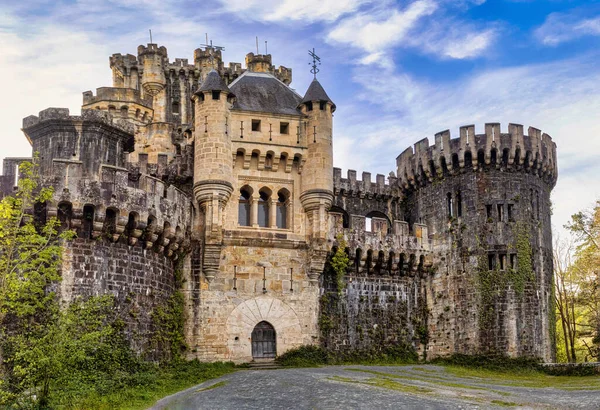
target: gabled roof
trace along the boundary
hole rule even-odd
[[[205,79],[200,86],[196,92],[196,94],[201,92],[210,91],[221,91],[229,93],[227,94],[232,94],[230,89],[229,89],[216,70],[212,69],[207,75]]]
[[[246,71],[243,74],[230,84],[231,91],[235,94],[236,98],[233,108],[239,110],[294,115],[300,114],[298,107],[302,97],[292,89],[271,74]]]
[[[315,77],[311,83],[304,97],[301,102],[302,103],[310,102],[315,101],[326,101],[332,103],[332,112],[335,111],[336,106],[335,105],[316,78]]]

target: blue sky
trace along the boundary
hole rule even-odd
[[[395,167],[395,157],[412,143],[448,128],[456,137],[459,125],[476,124],[476,132],[483,132],[484,122],[501,122],[504,132],[510,122],[536,127],[551,135],[558,146],[559,181],[553,195],[554,223],[558,231],[572,213],[591,205],[600,195],[600,1],[466,0],[369,1],[363,0],[238,0],[216,1],[135,0],[29,0],[18,3],[2,0],[0,19],[0,78],[4,79],[0,117],[0,157],[29,155],[30,149],[20,130],[21,118],[51,106],[67,107],[78,114],[82,92],[111,84],[108,56],[115,52],[136,54],[137,45],[148,43],[148,28],[152,29],[154,41],[167,47],[170,58],[190,58],[207,33],[216,44],[225,46],[224,61],[243,62],[246,53],[255,49],[255,36],[259,37],[261,52],[266,39],[275,64],[293,68],[293,87],[303,94],[311,79],[307,50],[314,47],[323,60],[319,79],[337,106],[334,127],[335,166],[388,175]]]

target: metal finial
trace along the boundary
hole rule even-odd
[[[152,43],[152,34],[151,29],[149,29],[150,41],[151,45]]]
[[[211,66],[214,70],[214,52],[217,51],[224,51],[226,47],[213,45],[213,43],[211,39],[209,43],[208,40],[208,35],[207,38],[207,42],[206,44],[202,44],[200,45],[204,47],[209,51]]]
[[[309,55],[313,58],[312,65],[309,63],[312,67],[310,71],[312,73],[313,73],[315,80],[316,78],[316,74],[320,71],[317,66],[321,64],[320,57],[315,53],[315,49],[313,48],[314,49],[308,51]]]

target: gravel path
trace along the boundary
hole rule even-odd
[[[413,365],[409,366],[333,366],[318,368],[268,370],[244,370],[209,381],[160,400],[152,409],[186,410],[199,409],[368,409],[464,409],[513,408],[550,409],[600,409],[600,390],[584,390],[586,386],[582,385],[576,390],[567,390],[552,388],[531,388],[514,385],[506,385],[507,381],[495,381],[473,377],[458,377],[448,373],[444,367],[428,365]]]

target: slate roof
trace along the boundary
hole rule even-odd
[[[332,103],[332,112],[335,111],[336,106],[335,105],[316,78],[311,82],[311,83],[301,103],[304,103],[314,101],[326,101]]]
[[[260,73],[247,71],[230,84],[231,92],[235,93],[236,99],[233,108],[241,110],[263,112],[278,114],[299,115],[298,105],[300,104],[302,97],[289,87],[272,75],[267,73]]]
[[[200,86],[196,92],[196,94],[200,92],[209,91],[221,91],[229,93],[227,94],[232,94],[230,90],[221,78],[217,71],[213,69],[207,75],[205,79]]]

